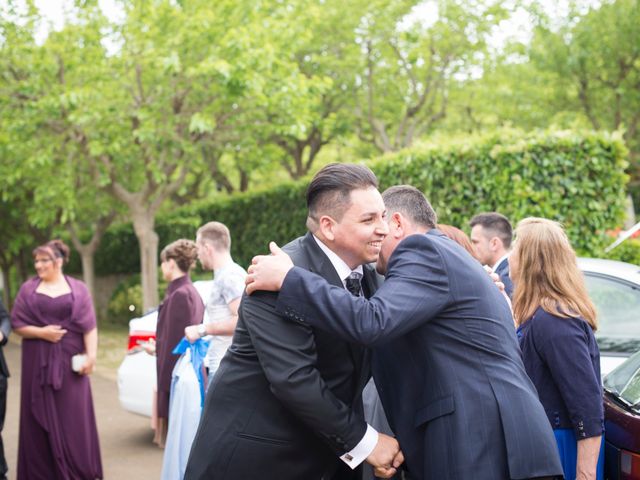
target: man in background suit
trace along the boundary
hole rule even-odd
[[[9,315],[0,299],[0,479],[5,479],[8,471],[8,467],[5,456],[3,442],[1,434],[4,424],[6,411],[7,393],[7,388],[9,372],[4,355],[3,348],[7,343],[11,328]]]
[[[436,215],[423,194],[413,187],[399,185],[382,194],[388,211],[389,233],[383,244],[377,265],[378,272],[385,274],[385,282],[373,297],[355,299],[334,288],[315,275],[292,266],[283,253],[272,243],[272,257],[256,257],[247,277],[249,293],[255,289],[281,289],[275,309],[295,322],[323,328],[341,338],[373,347],[373,373],[385,411],[400,442],[410,479],[497,480],[547,478],[562,474],[555,439],[533,385],[527,376],[521,359],[510,310],[500,293],[478,262],[463,248],[436,229]]]
[[[470,222],[471,230],[471,241],[476,252],[476,255],[482,264],[487,265],[492,268],[493,272],[499,275],[500,279],[505,287],[505,291],[510,298],[512,297],[513,285],[509,275],[509,266],[508,257],[512,239],[512,225],[506,217],[496,212],[480,213],[473,217]]]
[[[209,388],[203,414],[189,458],[185,479],[271,479],[275,480],[326,479],[354,479],[359,472],[355,468],[366,459],[381,477],[396,473],[391,464],[399,449],[396,440],[372,429],[363,419],[361,392],[369,377],[369,361],[366,349],[304,324],[290,322],[275,311],[276,295],[266,291],[241,300],[237,327],[232,342]],[[379,285],[374,269],[365,264],[376,260],[387,231],[384,204],[378,191],[376,177],[366,166],[334,164],[321,169],[311,182],[307,191],[309,233],[284,247],[300,268],[314,272],[331,284],[343,289],[349,288],[349,295],[371,295]]]

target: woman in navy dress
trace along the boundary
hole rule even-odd
[[[603,478],[603,435],[604,429],[603,406],[598,347],[594,335],[597,325],[595,308],[588,296],[583,276],[578,268],[575,254],[561,225],[548,219],[526,218],[518,224],[514,249],[509,259],[514,286],[513,307],[525,367],[538,392],[541,401],[555,434],[566,479],[594,480]]]
[[[90,295],[84,283],[62,273],[62,265],[68,260],[69,249],[62,241],[54,240],[34,249],[33,256],[37,276],[22,285],[15,302],[11,319],[14,332],[23,337],[20,421],[17,478],[21,480],[53,479],[66,480],[87,480],[103,478],[99,444],[89,378],[95,364],[97,349],[97,336],[96,319]],[[77,371],[72,370],[72,357],[78,354],[85,354],[84,361],[77,365]]]

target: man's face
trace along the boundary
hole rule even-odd
[[[344,213],[340,222],[335,221],[333,228],[334,238],[331,247],[352,269],[360,265],[376,261],[380,252],[382,243],[388,232],[388,226],[385,219],[385,207],[381,195],[375,187],[353,190],[350,195],[351,204]]]
[[[491,246],[491,238],[488,231],[481,225],[476,225],[472,227],[471,234],[471,241],[474,247],[477,257],[483,265],[493,266],[495,253]]]
[[[389,235],[383,240],[382,244],[378,259],[376,263],[376,270],[379,274],[384,275],[386,274],[388,266],[388,262],[391,255],[399,242],[393,235]],[[393,222],[389,216],[388,225],[390,231],[394,227]]]
[[[197,255],[203,269],[208,270],[213,270],[213,246],[204,240],[199,234],[196,238]]]

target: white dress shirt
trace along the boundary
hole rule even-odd
[[[354,469],[364,461],[369,456],[376,446],[378,439],[378,433],[374,428],[367,424],[367,429],[363,437],[357,445],[350,451],[340,456],[340,459],[347,464],[350,468]],[[353,270],[334,252],[321,241],[317,237],[313,236],[318,245],[328,258],[341,279],[344,287],[346,288],[345,280],[352,272],[356,272],[363,276],[363,268],[361,264]]]

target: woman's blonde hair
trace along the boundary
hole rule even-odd
[[[513,265],[511,277],[515,286],[513,301],[514,316],[518,325],[532,317],[537,307],[542,307],[545,311],[561,317],[583,317],[595,332],[597,328],[596,310],[587,293],[584,278],[577,265],[576,255],[561,224],[547,219],[530,217],[519,222],[515,232],[516,239],[515,246],[510,258]]]

